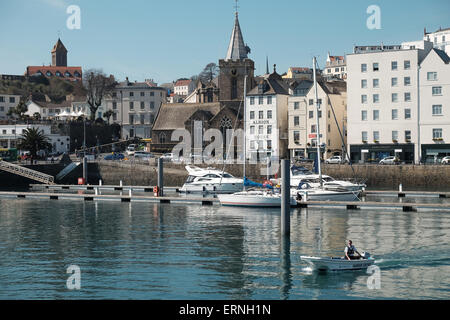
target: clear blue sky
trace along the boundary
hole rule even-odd
[[[51,62],[50,50],[58,38],[58,30],[68,51],[68,64],[72,66],[82,66],[84,70],[97,67],[121,80],[127,76],[132,80],[140,81],[146,78],[153,78],[160,84],[199,73],[208,62],[216,62],[225,56],[234,21],[234,0],[179,0],[165,1],[143,0],[0,0],[0,74],[24,74],[26,66],[47,64]],[[422,39],[424,26],[429,31],[450,27],[450,0],[411,1],[405,0],[333,0],[241,0],[239,4],[240,22],[245,42],[252,48],[250,58],[255,60],[256,74],[265,73],[265,59],[268,54],[270,67],[276,62],[278,72],[283,73],[291,66],[310,66],[313,54],[317,56],[319,65],[323,67],[328,50],[335,55],[351,53],[354,44],[391,44]],[[381,9],[381,30],[369,30],[366,26],[367,6],[377,4]],[[66,26],[67,15],[66,8],[72,4],[78,5],[81,10],[81,30],[69,30]]]

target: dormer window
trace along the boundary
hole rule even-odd
[[[49,71],[47,71],[46,74],[46,76],[50,77],[51,75],[52,77],[52,73]]]
[[[264,93],[264,84],[259,84],[258,87],[258,93],[260,94]]]
[[[65,77],[71,77],[72,76],[67,70],[64,74]]]
[[[80,73],[77,71],[75,71],[74,76],[79,78],[80,77],[81,77]]]
[[[63,75],[58,71],[56,71],[55,74],[57,77],[61,77]]]

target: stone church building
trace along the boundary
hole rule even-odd
[[[180,142],[171,140],[172,132],[177,129],[185,129],[190,132],[193,144],[194,138],[194,124],[204,132],[211,128],[219,129],[223,134],[228,129],[243,129],[244,101],[244,81],[246,81],[247,93],[254,88],[258,80],[254,75],[254,61],[248,58],[251,49],[245,45],[236,11],[234,25],[226,57],[219,60],[219,74],[217,83],[203,84],[198,88],[202,98],[197,103],[163,104],[160,109],[152,129],[152,144],[151,148],[153,152],[169,152]],[[224,150],[228,147],[224,144]]]

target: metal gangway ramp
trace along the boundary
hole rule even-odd
[[[34,180],[46,184],[51,184],[51,185],[55,184],[53,176],[49,175],[24,167],[18,165],[3,161],[0,161],[0,170],[2,170],[8,172]]]

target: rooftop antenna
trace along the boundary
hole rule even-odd
[[[266,74],[269,74],[270,73],[269,68],[268,56],[266,56]]]

